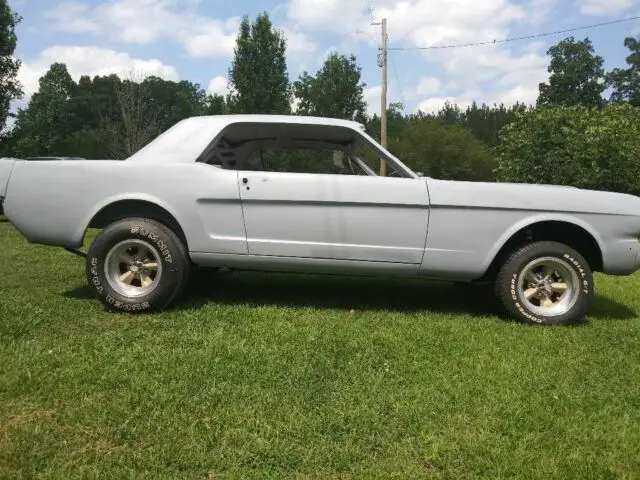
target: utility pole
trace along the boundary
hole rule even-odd
[[[381,144],[386,150],[387,146],[387,102],[388,80],[388,46],[387,23],[387,19],[383,18],[381,23],[382,27],[382,39],[380,55],[380,66],[382,70],[381,103]],[[386,176],[387,172],[385,161],[381,159],[380,176]]]

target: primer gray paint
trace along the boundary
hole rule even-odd
[[[5,215],[30,242],[72,248],[80,247],[90,221],[102,208],[121,200],[144,200],[164,208],[176,218],[186,235],[191,259],[197,264],[274,270],[419,276],[435,278],[469,280],[481,277],[504,244],[520,229],[542,221],[562,221],[581,226],[595,238],[603,253],[605,274],[628,275],[640,269],[638,239],[640,232],[640,197],[554,186],[453,182],[420,177],[364,133],[362,125],[352,122],[309,117],[251,116],[196,117],[179,123],[127,160],[29,162],[15,159],[0,160],[0,196],[4,196]],[[232,123],[249,121],[339,126],[356,130],[389,157],[405,178],[250,172],[226,170],[195,161],[220,131]]]

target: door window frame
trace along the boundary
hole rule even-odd
[[[351,155],[352,158],[366,167],[365,170],[370,176],[381,178],[397,178],[420,179],[421,176],[414,172],[375,140],[367,134],[363,126],[359,129],[346,125],[317,124],[313,124],[289,122],[272,122],[271,125],[277,125],[279,132],[284,132],[281,137],[265,139],[256,138],[256,140],[278,140],[279,138],[286,137],[287,127],[294,126],[305,126],[311,129],[315,127],[333,127],[341,129],[347,129],[356,135],[366,146],[374,151],[379,159],[382,159],[398,173],[398,177],[381,177],[373,170],[361,159],[355,154]],[[228,129],[240,125],[264,125],[268,122],[242,121],[227,124],[214,138],[196,160],[197,163],[205,163],[228,170],[245,171],[235,165],[231,168],[211,164],[210,161],[218,148],[218,144],[223,140]],[[319,173],[309,173],[309,175],[330,175]],[[287,172],[269,172],[272,173],[289,173]]]

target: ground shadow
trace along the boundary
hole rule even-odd
[[[182,296],[172,308],[178,310],[199,307],[209,303],[233,305],[303,307],[364,311],[371,310],[408,312],[430,312],[476,316],[501,315],[501,311],[489,286],[456,285],[451,283],[422,280],[388,279],[369,277],[348,277],[324,275],[306,275],[244,272],[218,273],[212,270],[200,270],[193,275]],[[622,320],[633,319],[638,315],[630,308],[606,297],[596,296],[589,318]],[[69,298],[84,300],[94,299],[94,294],[88,286],[82,286],[63,294]]]
[[[636,318],[638,315],[636,311],[625,305],[603,296],[596,295],[589,316],[595,318],[614,320],[628,320]]]
[[[407,312],[434,311],[445,313],[461,313],[473,315],[488,315],[497,313],[486,288],[467,286],[456,288],[449,283],[399,279],[385,279],[370,277],[345,277],[341,276],[237,272],[229,274],[217,274],[206,272],[199,272],[192,278],[180,304],[190,307],[209,302],[258,306],[308,307],[364,311],[368,310],[397,311]]]
[[[88,285],[83,285],[63,293],[64,297],[73,299],[78,300],[90,300],[96,298],[93,292]]]

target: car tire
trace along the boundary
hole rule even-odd
[[[190,262],[185,245],[170,228],[153,220],[141,218],[134,218],[115,222],[101,231],[89,248],[86,259],[86,272],[89,285],[103,304],[111,311],[137,313],[158,311],[167,308],[180,294],[187,282],[190,271]]]
[[[495,289],[501,304],[509,316],[522,323],[541,325],[564,325],[577,323],[583,320],[589,309],[594,295],[594,281],[592,272],[586,260],[575,250],[561,243],[553,242],[537,242],[524,246],[511,254],[501,268],[496,278]]]

